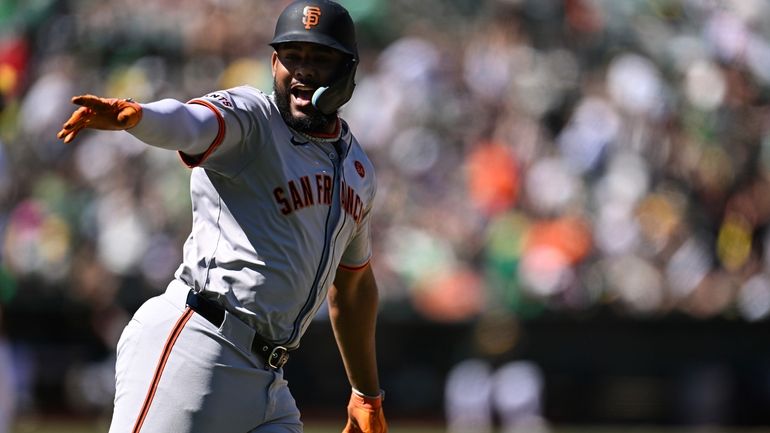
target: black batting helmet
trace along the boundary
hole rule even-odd
[[[277,21],[274,36],[270,44],[275,49],[280,43],[291,42],[307,42],[319,44],[339,50],[357,59],[358,55],[355,33],[354,23],[347,10],[339,4],[328,0],[299,0],[293,2],[284,9]]]

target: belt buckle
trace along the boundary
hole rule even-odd
[[[267,362],[268,366],[274,369],[279,369],[285,365],[289,358],[288,349],[283,346],[275,346],[267,357]]]

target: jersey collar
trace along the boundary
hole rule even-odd
[[[307,133],[290,128],[293,133],[298,136],[308,141],[312,141],[318,143],[333,143],[337,141],[341,138],[342,133],[341,120],[337,117],[334,131],[331,133]]]

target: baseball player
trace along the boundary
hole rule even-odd
[[[353,20],[342,6],[329,0],[299,0],[288,5],[278,18],[272,43],[273,94],[267,95],[248,85],[217,91],[184,103],[170,99],[143,104],[131,100],[82,95],[71,100],[80,106],[64,124],[57,137],[69,144],[82,129],[126,130],[150,145],[178,151],[181,160],[191,168],[192,230],[183,248],[183,261],[164,294],[145,301],[122,333],[117,350],[115,403],[110,432],[174,433],[189,432],[302,432],[300,413],[283,377],[283,368],[324,299],[328,299],[331,323],[352,390],[344,432],[387,432],[375,355],[375,325],[379,294],[370,264],[370,220],[376,185],[373,166],[337,111],[352,95],[358,57]]]

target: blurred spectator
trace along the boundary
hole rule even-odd
[[[16,384],[14,368],[14,364],[11,352],[11,345],[5,335],[2,325],[3,318],[2,313],[2,308],[0,308],[0,433],[11,432],[10,428],[13,424],[16,414]]]
[[[20,386],[17,375],[18,367],[14,356],[12,343],[6,332],[6,317],[4,309],[15,294],[16,288],[15,281],[0,262],[0,433],[9,432],[17,415],[18,399],[18,390]]]

